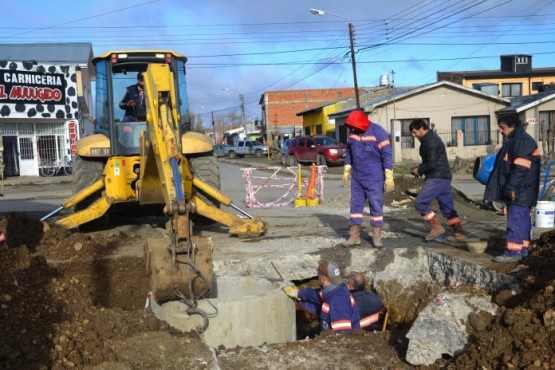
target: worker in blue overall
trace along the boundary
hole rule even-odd
[[[304,288],[300,290],[294,286],[288,286],[283,289],[286,294],[298,301],[301,306],[308,311],[318,315],[320,319],[320,328],[322,332],[330,329],[337,333],[350,332],[360,327],[360,314],[354,298],[344,284],[344,280],[340,275],[340,271],[338,265],[332,261],[322,261],[317,268],[319,283],[322,289]]]
[[[345,123],[350,130],[347,142],[347,152],[345,162],[343,180],[343,187],[347,185],[351,176],[351,199],[349,224],[350,228],[348,240],[342,243],[342,247],[353,247],[361,244],[360,232],[363,219],[363,213],[366,202],[369,202],[373,247],[378,248],[383,247],[382,238],[384,193],[394,191],[392,150],[386,130],[377,124],[370,121],[365,113],[359,110],[354,110],[349,115]]]
[[[494,258],[495,262],[503,263],[517,261],[527,256],[531,237],[531,208],[535,206],[537,202],[539,190],[541,161],[537,143],[525,130],[517,114],[501,115],[497,119],[500,133],[504,136],[505,142],[496,157],[494,166],[487,183],[484,195],[484,201],[506,202],[507,224],[506,247],[503,255]]]
[[[419,153],[422,159],[422,163],[418,166],[411,169],[410,173],[417,177],[425,176],[425,181],[415,200],[415,208],[429,224],[431,228],[430,232],[425,236],[425,240],[430,241],[445,233],[445,230],[431,206],[431,202],[436,199],[439,205],[439,209],[442,215],[446,218],[448,223],[453,229],[454,235],[448,238],[450,241],[460,241],[465,240],[466,236],[462,228],[461,221],[457,212],[454,207],[454,199],[451,186],[452,174],[448,161],[445,145],[439,136],[429,128],[426,122],[421,119],[414,119],[409,125],[409,130],[412,136],[416,138],[420,141]]]
[[[366,280],[363,274],[356,271],[352,271],[347,275],[345,284],[353,296],[354,298],[360,313],[360,327],[366,331],[377,331],[381,330],[380,321],[380,315],[382,308],[382,302],[379,296],[373,292],[365,289]]]

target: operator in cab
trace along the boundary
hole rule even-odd
[[[146,118],[146,109],[144,93],[144,79],[141,71],[137,75],[137,83],[129,86],[126,88],[126,92],[119,104],[120,108],[125,110],[125,115],[121,122],[129,122],[144,121]]]

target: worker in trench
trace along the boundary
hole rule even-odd
[[[345,278],[345,284],[354,298],[360,313],[360,327],[366,331],[378,331],[382,330],[382,325],[380,325],[382,306],[382,302],[379,296],[373,292],[365,289],[366,281],[365,277],[362,273],[355,271],[351,271]]]
[[[343,186],[346,187],[351,177],[351,197],[349,227],[349,238],[342,243],[342,247],[354,247],[361,244],[360,234],[365,204],[369,202],[370,214],[370,224],[372,228],[372,240],[374,248],[382,248],[382,228],[384,224],[383,210],[384,200],[384,191],[388,193],[394,191],[392,148],[386,130],[377,124],[370,121],[365,113],[359,110],[354,110],[349,115],[344,124],[350,129],[347,142],[347,152],[345,162],[343,178]]]
[[[322,261],[318,266],[317,270],[319,283],[321,288],[316,289],[307,287],[300,290],[295,286],[288,286],[283,289],[286,294],[292,298],[298,301],[302,308],[319,316],[321,332],[330,329],[337,333],[350,332],[355,329],[360,328],[360,312],[352,295],[344,284],[344,280],[340,275],[340,270],[337,264],[332,261]]]

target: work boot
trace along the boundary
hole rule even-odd
[[[342,243],[342,246],[347,248],[356,246],[361,244],[360,234],[361,226],[362,225],[351,225],[350,228],[349,235],[350,235],[349,239]]]
[[[444,233],[445,233],[445,229],[441,226],[440,222],[437,216],[434,216],[433,218],[428,221],[431,227],[431,229],[429,233],[425,236],[425,241],[429,241],[433,240]]]
[[[467,238],[462,228],[462,226],[460,222],[452,225],[451,226],[453,230],[454,234],[455,235],[447,237],[448,241],[458,242],[456,241],[463,241]]]
[[[383,245],[381,237],[382,227],[373,227],[372,236],[373,246],[376,248],[383,248]]]
[[[508,251],[506,250],[503,255],[495,257],[492,261],[499,263],[504,263],[517,262],[522,260],[523,258],[520,251]]]

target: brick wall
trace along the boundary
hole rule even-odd
[[[303,122],[303,116],[297,116],[297,113],[332,102],[354,96],[354,92],[353,88],[338,88],[336,89],[317,89],[297,90],[269,91],[265,92],[263,97],[262,104],[267,104],[264,108],[266,112],[267,123],[271,131],[274,127],[291,126],[302,126]]]

